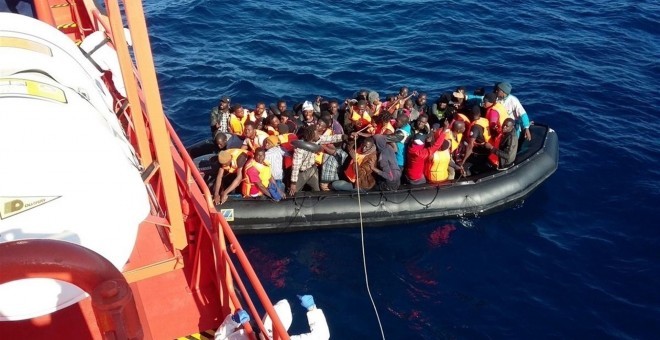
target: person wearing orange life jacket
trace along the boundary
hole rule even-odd
[[[361,146],[358,150],[350,149],[349,154],[352,159],[345,171],[346,176],[350,182],[342,180],[337,180],[332,183],[332,188],[341,191],[364,191],[372,189],[376,184],[376,179],[374,175],[374,168],[376,167],[377,155],[376,148],[372,137],[366,137],[363,141]],[[356,171],[356,162],[357,164],[357,174]]]
[[[485,147],[490,150],[489,160],[492,165],[499,169],[504,169],[509,167],[514,163],[516,156],[518,145],[518,139],[515,133],[515,121],[511,118],[506,118],[502,126],[502,132],[498,137],[494,139],[493,143],[486,143]]]
[[[229,120],[229,132],[239,136],[244,136],[244,125],[248,121],[248,117],[246,114],[246,110],[239,104],[235,104],[232,108],[232,113]]]
[[[497,102],[497,96],[493,93],[489,93],[484,96],[482,101],[482,105],[485,110],[485,117],[489,123],[489,128],[492,138],[497,137],[500,133],[503,122],[508,117],[508,113],[502,104]]]
[[[241,149],[249,151],[253,153],[256,149],[263,146],[263,142],[269,135],[264,131],[256,129],[256,123],[249,121],[245,123],[245,139]]]
[[[244,198],[266,196],[276,201],[281,200],[284,196],[283,192],[276,183],[272,175],[270,165],[265,162],[265,149],[258,147],[254,153],[254,157],[247,162],[244,167],[244,174],[242,188],[242,194]]]
[[[472,109],[472,120],[467,130],[468,135],[465,138],[466,149],[464,158],[460,161],[459,165],[466,176],[476,173],[481,172],[487,168],[487,157],[490,151],[483,145],[490,140],[489,122],[481,116],[481,107],[475,105]],[[465,165],[469,161],[467,169]]]
[[[373,124],[375,124],[375,128],[374,134],[380,134],[387,135],[392,134],[396,131],[392,123],[392,114],[387,111],[384,111],[376,117],[374,117]]]
[[[243,177],[243,168],[248,159],[247,151],[240,149],[231,149],[222,151],[218,155],[218,160],[220,165],[213,188],[213,196],[214,204],[223,204],[228,198],[229,193],[236,189],[241,182]],[[227,174],[236,176],[233,180],[221,193],[220,190]]]
[[[350,130],[352,132],[361,130],[366,127],[364,132],[373,134],[374,130],[372,126],[371,127],[372,118],[367,108],[367,104],[366,100],[359,100],[356,105],[350,106],[349,115],[352,126]]]

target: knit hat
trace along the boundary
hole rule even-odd
[[[507,95],[511,93],[512,87],[510,83],[504,82],[500,82],[497,86],[499,89],[503,91]]]
[[[313,111],[314,109],[312,103],[309,101],[305,101],[302,106],[302,111],[309,111],[307,110]]]
[[[226,164],[230,162],[232,157],[231,158],[231,154],[228,151],[224,150],[226,151],[221,151],[218,155],[218,160],[220,164]]]
[[[486,94],[483,99],[483,102],[495,103],[496,101],[496,96],[493,92]]]

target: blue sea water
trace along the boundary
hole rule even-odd
[[[153,1],[144,2],[165,110],[185,144],[208,136],[208,113],[222,95],[230,95],[234,101],[252,106],[259,101],[271,103],[282,97],[292,102],[321,96],[343,99],[362,87],[377,90],[383,95],[396,92],[401,85],[429,93],[430,100],[457,86],[491,86],[495,81],[508,80],[533,121],[551,124],[560,137],[560,169],[517,209],[466,220],[440,220],[418,225],[405,225],[364,229],[364,248],[369,284],[386,338],[394,339],[515,338],[655,338],[660,334],[660,241],[658,204],[660,200],[660,127],[657,101],[660,97],[660,4],[655,1],[414,1],[190,1]],[[272,299],[290,298],[294,312],[293,334],[307,328],[303,309],[294,301],[299,293],[312,293],[328,319],[333,339],[380,339],[380,327],[366,290],[360,229],[355,228],[318,232],[239,236]]]

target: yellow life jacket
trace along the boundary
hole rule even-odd
[[[450,153],[448,148],[444,150],[439,150],[434,153],[427,163],[426,170],[426,178],[429,183],[439,183],[444,181],[448,179],[448,169],[450,161]]]
[[[453,132],[449,129],[448,128],[445,132],[445,140],[447,140],[451,141],[450,149],[450,153],[454,153],[459,147],[462,140],[462,133],[457,134],[454,139],[454,135]]]
[[[229,150],[225,150],[230,153],[231,157],[231,161],[230,161],[229,165],[222,165],[222,168],[229,173],[235,173],[238,168],[237,164],[237,160],[240,155],[244,154],[248,155],[246,150],[238,149],[227,149]]]
[[[234,134],[241,136],[243,135],[244,129],[244,125],[245,123],[248,119],[247,115],[245,115],[241,118],[240,118],[233,114],[231,114],[229,124],[230,122],[230,131]]]
[[[490,142],[491,138],[489,127],[489,123],[487,119],[482,117],[481,117],[476,121],[472,122],[469,126],[468,132],[469,131],[471,131],[474,125],[478,125],[482,127],[483,129],[483,135],[485,142]],[[482,143],[478,143],[474,142],[477,144],[484,144]]]
[[[324,152],[322,151],[320,151],[315,154],[315,162],[317,165],[321,165],[323,162],[323,156]],[[329,136],[333,134],[333,133],[332,129],[328,128],[329,129],[326,129],[322,135],[323,136]]]
[[[266,164],[262,164],[257,162],[253,159],[249,160],[244,167],[244,174],[242,186],[242,193],[243,197],[256,197],[264,195],[258,188],[256,192],[252,194],[253,188],[257,187],[256,184],[252,183],[247,175],[248,170],[252,168],[256,168],[259,173],[259,178],[262,185],[267,188],[269,186],[271,175],[271,168]]]

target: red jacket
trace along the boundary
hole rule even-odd
[[[413,141],[407,151],[405,174],[410,180],[418,180],[424,177],[424,173],[426,161],[431,155],[441,147],[445,139],[444,137],[444,133],[435,133],[435,141],[433,145],[426,147],[423,145],[417,145]]]

